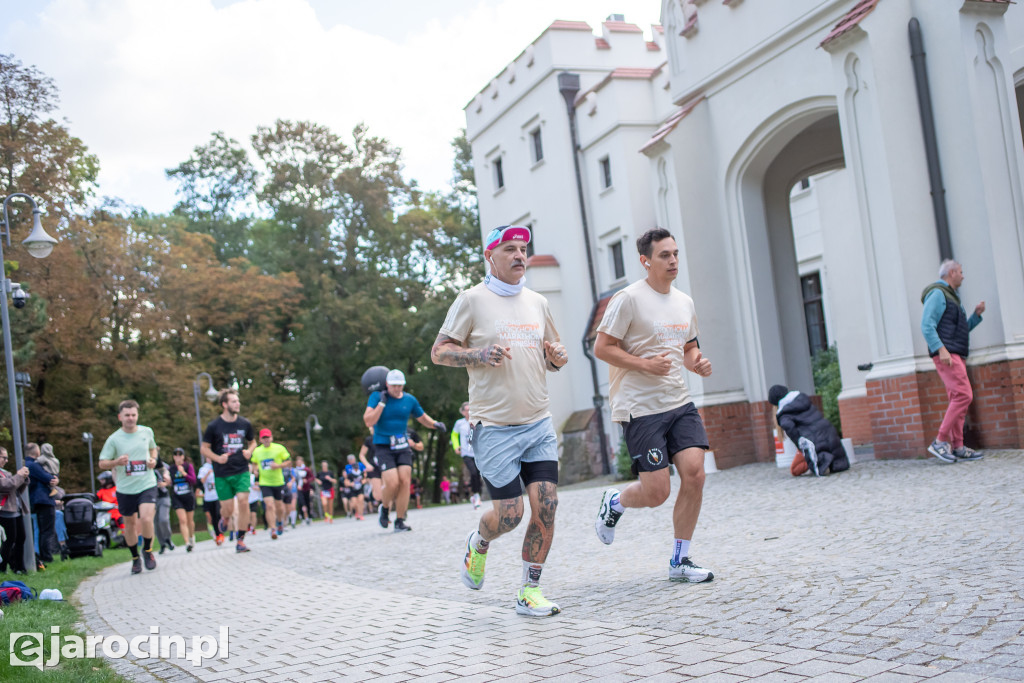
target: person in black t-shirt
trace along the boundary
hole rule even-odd
[[[215,476],[215,484],[221,507],[220,533],[227,531],[226,520],[230,519],[237,509],[237,523],[236,552],[241,553],[249,550],[243,542],[245,531],[249,526],[249,511],[248,500],[250,485],[249,459],[255,444],[255,434],[250,421],[239,415],[240,403],[238,392],[230,388],[220,391],[219,398],[222,414],[209,423],[204,434],[201,450],[203,455],[210,458]]]
[[[329,523],[333,523],[334,502],[335,496],[335,489],[337,482],[333,472],[330,471],[328,462],[322,460],[321,465],[321,470],[316,476],[320,482],[321,500],[326,519]]]

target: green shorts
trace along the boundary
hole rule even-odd
[[[250,489],[250,474],[247,472],[243,472],[233,475],[215,478],[215,483],[218,499],[223,501],[233,499],[238,493],[248,493]]]

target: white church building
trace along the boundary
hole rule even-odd
[[[699,317],[701,348],[715,367],[711,378],[688,377],[720,467],[773,459],[768,387],[780,383],[812,394],[811,353],[834,343],[838,350],[843,387],[839,402],[844,436],[874,447],[877,457],[920,457],[938,429],[947,400],[920,332],[921,290],[936,279],[940,258],[953,257],[965,265],[961,294],[968,309],[985,300],[984,322],[972,332],[969,371],[976,395],[965,432],[973,447],[1024,447],[1024,149],[1019,111],[1024,101],[1024,8],[1002,0],[790,0],[780,3],[704,0],[663,0],[661,24],[643,29],[614,14],[597,30],[583,22],[554,21],[464,108],[477,178],[482,231],[504,224],[527,224],[535,233],[526,284],[547,296],[573,362],[549,380],[555,424],[576,431],[596,404],[602,412],[607,447],[616,448],[620,431],[607,420],[607,366],[589,363],[583,348],[611,291],[642,277],[634,239],[655,224],[675,234],[682,255],[677,286],[694,297]]]

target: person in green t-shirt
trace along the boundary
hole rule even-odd
[[[291,467],[291,456],[284,446],[272,441],[272,431],[268,428],[262,428],[259,433],[260,444],[252,450],[251,462],[258,468],[259,484],[265,504],[267,523],[271,528],[271,538],[276,539],[278,534],[282,533],[285,514],[285,506],[283,500],[284,484],[284,468]]]
[[[122,426],[106,440],[99,456],[99,470],[112,470],[116,489],[118,508],[125,521],[124,535],[129,541],[129,549],[132,555],[132,574],[141,574],[143,559],[148,570],[155,570],[156,562],[152,550],[157,489],[157,480],[153,472],[157,462],[157,447],[152,429],[138,424],[139,404],[131,399],[120,402],[118,409],[118,419]],[[143,555],[141,560],[135,540],[141,534],[144,540]]]

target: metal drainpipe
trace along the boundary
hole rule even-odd
[[[580,78],[578,74],[566,72],[558,73],[558,88],[566,103],[570,129],[572,153],[584,241],[592,303],[592,310],[599,299],[592,254],[578,151],[579,146],[576,125],[576,115],[575,100],[580,88]],[[589,328],[584,331],[582,342],[584,354],[589,359],[593,391],[593,403],[596,413],[602,457],[602,472],[606,475],[611,474],[611,466],[609,461],[610,451],[603,416],[604,399],[600,391],[597,368],[597,360],[590,351],[586,340]]]
[[[953,259],[947,210],[937,143],[936,131],[920,23],[917,18],[911,18],[908,26],[915,83],[924,139],[932,201],[941,259]]]

